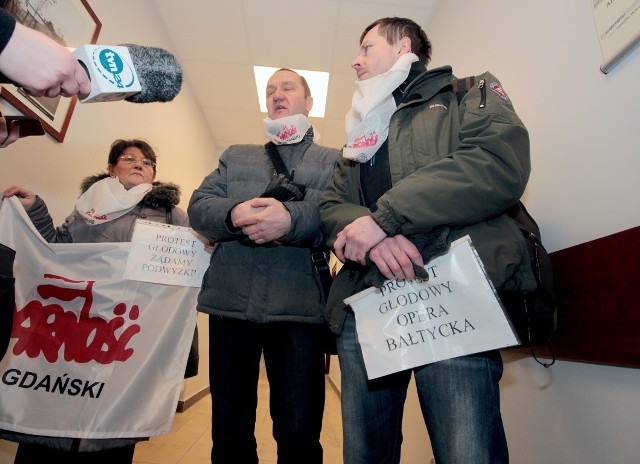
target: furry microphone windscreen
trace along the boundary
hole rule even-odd
[[[175,56],[163,49],[154,47],[147,47],[131,44],[122,44],[129,52],[141,85],[142,91],[127,98],[124,100],[135,103],[168,102],[177,96],[181,89],[183,77],[181,68]]]

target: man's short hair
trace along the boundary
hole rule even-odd
[[[360,38],[360,44],[362,44],[364,38],[369,31],[379,25],[379,34],[385,38],[390,45],[396,43],[404,37],[408,37],[411,41],[411,51],[417,55],[419,59],[426,64],[430,61],[432,48],[427,36],[423,29],[416,23],[410,19],[397,17],[387,17],[376,20],[365,29]]]
[[[305,97],[311,97],[311,92],[308,83],[304,77],[295,71],[291,69],[287,68],[280,68],[274,72],[274,74],[281,71],[288,71],[293,73],[299,76],[301,80],[304,89]]]

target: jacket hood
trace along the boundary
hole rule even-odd
[[[152,190],[145,195],[141,202],[142,206],[158,209],[165,209],[169,207],[174,207],[178,205],[180,201],[181,191],[178,185],[171,183],[164,183],[156,181],[152,183]],[[86,177],[81,184],[81,193],[85,193],[93,184],[109,176],[109,172],[105,172]]]

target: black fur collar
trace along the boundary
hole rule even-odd
[[[153,182],[151,191],[147,193],[141,202],[142,206],[160,209],[165,209],[169,207],[177,206],[179,204],[181,192],[178,185],[171,183]],[[109,177],[109,174],[106,172],[87,177],[81,182],[81,193],[85,192],[96,182],[105,178]]]

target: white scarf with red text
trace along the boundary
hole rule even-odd
[[[79,197],[76,203],[76,208],[87,224],[92,225],[101,224],[121,217],[136,206],[152,188],[152,184],[148,183],[139,184],[127,190],[118,178],[107,177],[96,182],[92,185]]]
[[[347,114],[346,119],[347,145],[342,150],[343,157],[363,164],[371,159],[387,138],[390,118],[397,107],[392,92],[408,78],[412,62],[418,61],[418,57],[412,52],[401,56],[388,71],[374,77],[356,82],[359,87],[354,93],[352,100],[352,107]]]
[[[263,119],[265,133],[270,141],[277,145],[292,144],[301,142],[308,130],[311,126],[310,122],[306,116],[302,114],[295,114],[297,115],[287,116],[273,120],[267,117]]]

